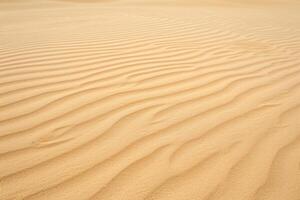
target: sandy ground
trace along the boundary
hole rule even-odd
[[[300,200],[300,4],[291,0],[280,1],[204,0],[195,1],[165,0],[117,0],[113,1],[45,0],[2,0],[0,4],[0,200],[84,200],[92,199],[105,200]]]

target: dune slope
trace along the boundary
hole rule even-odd
[[[0,200],[85,200],[89,199],[108,200],[300,200],[300,22],[299,5],[293,1],[192,1],[164,1],[160,0],[146,1],[123,0],[117,1],[29,1],[3,1],[0,6]]]

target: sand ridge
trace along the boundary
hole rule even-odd
[[[258,3],[247,1],[216,1],[212,3],[205,1],[137,1],[133,0],[80,2],[76,1],[4,1],[0,8],[0,200],[35,200],[83,200],[88,199],[111,200],[299,200],[300,195],[300,34],[298,4],[291,0],[281,7],[283,1],[265,1]]]

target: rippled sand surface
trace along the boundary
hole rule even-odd
[[[297,1],[263,0],[211,0],[188,1],[178,0],[101,0],[11,0],[2,0],[0,4],[0,200],[232,200],[300,200],[300,5]]]

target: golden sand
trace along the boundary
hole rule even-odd
[[[300,4],[292,0],[253,0],[201,0],[197,1],[163,0],[97,0],[12,0],[2,0],[0,4],[0,200],[7,200],[244,200],[300,200]]]

